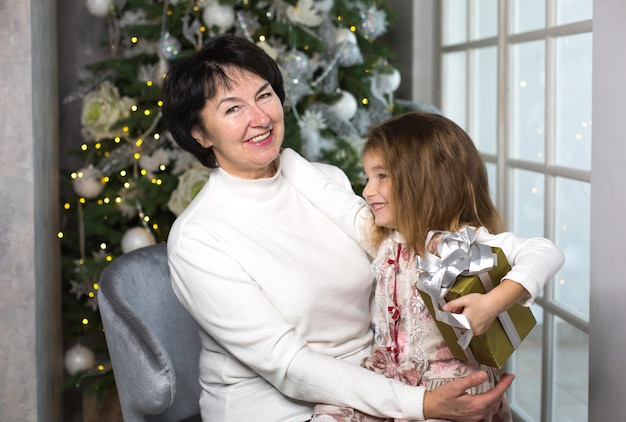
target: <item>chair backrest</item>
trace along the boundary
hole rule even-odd
[[[101,274],[98,295],[98,302],[123,415],[125,422],[144,421],[179,421],[200,416],[199,403],[200,392],[198,363],[201,346],[197,324],[176,298],[171,287],[167,259],[166,244],[157,244],[132,251],[113,260]]]

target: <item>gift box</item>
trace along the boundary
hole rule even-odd
[[[468,347],[463,348],[459,343],[466,330],[454,327],[439,319],[435,307],[441,312],[442,303],[472,293],[485,293],[499,284],[501,279],[510,271],[510,266],[502,250],[498,248],[490,248],[495,256],[493,267],[489,270],[473,275],[458,275],[443,298],[439,303],[433,303],[433,297],[418,286],[418,290],[435,321],[453,355],[458,359],[476,361],[482,364],[500,369],[515,350],[536,324],[532,311],[527,307],[515,303],[507,312],[501,313],[483,335],[471,336]]]

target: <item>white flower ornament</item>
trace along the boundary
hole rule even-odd
[[[291,22],[310,27],[318,27],[322,22],[322,17],[316,8],[313,0],[299,0],[296,6],[291,6],[287,8],[286,13],[288,18]]]
[[[89,92],[84,98],[81,118],[82,128],[82,133],[86,140],[96,141],[121,135],[123,131],[112,129],[113,124],[123,118],[127,118],[130,114],[131,108],[135,101],[131,98],[126,96],[122,97],[119,92],[118,88],[109,81],[104,81],[97,90]]]

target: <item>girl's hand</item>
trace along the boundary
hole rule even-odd
[[[463,296],[453,300],[444,305],[443,310],[449,312],[462,314],[468,318],[474,335],[480,335],[485,333],[498,314],[507,310],[514,304],[526,300],[529,294],[522,285],[512,280],[505,279],[492,290],[486,294],[474,293]]]
[[[474,335],[480,335],[486,332],[486,331],[499,313],[494,304],[492,303],[488,294],[472,293],[453,300],[444,305],[443,310],[445,311],[464,315],[469,321]]]

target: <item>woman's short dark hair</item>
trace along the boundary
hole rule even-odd
[[[215,96],[219,87],[230,87],[231,81],[226,72],[230,69],[246,70],[268,81],[282,102],[284,102],[285,95],[282,75],[275,61],[258,46],[244,38],[227,34],[212,39],[193,55],[175,60],[171,65],[163,84],[163,103],[162,114],[166,127],[181,148],[191,153],[204,165],[215,169],[218,165],[212,148],[205,148],[190,134],[194,127],[201,124],[201,112],[206,102]]]

